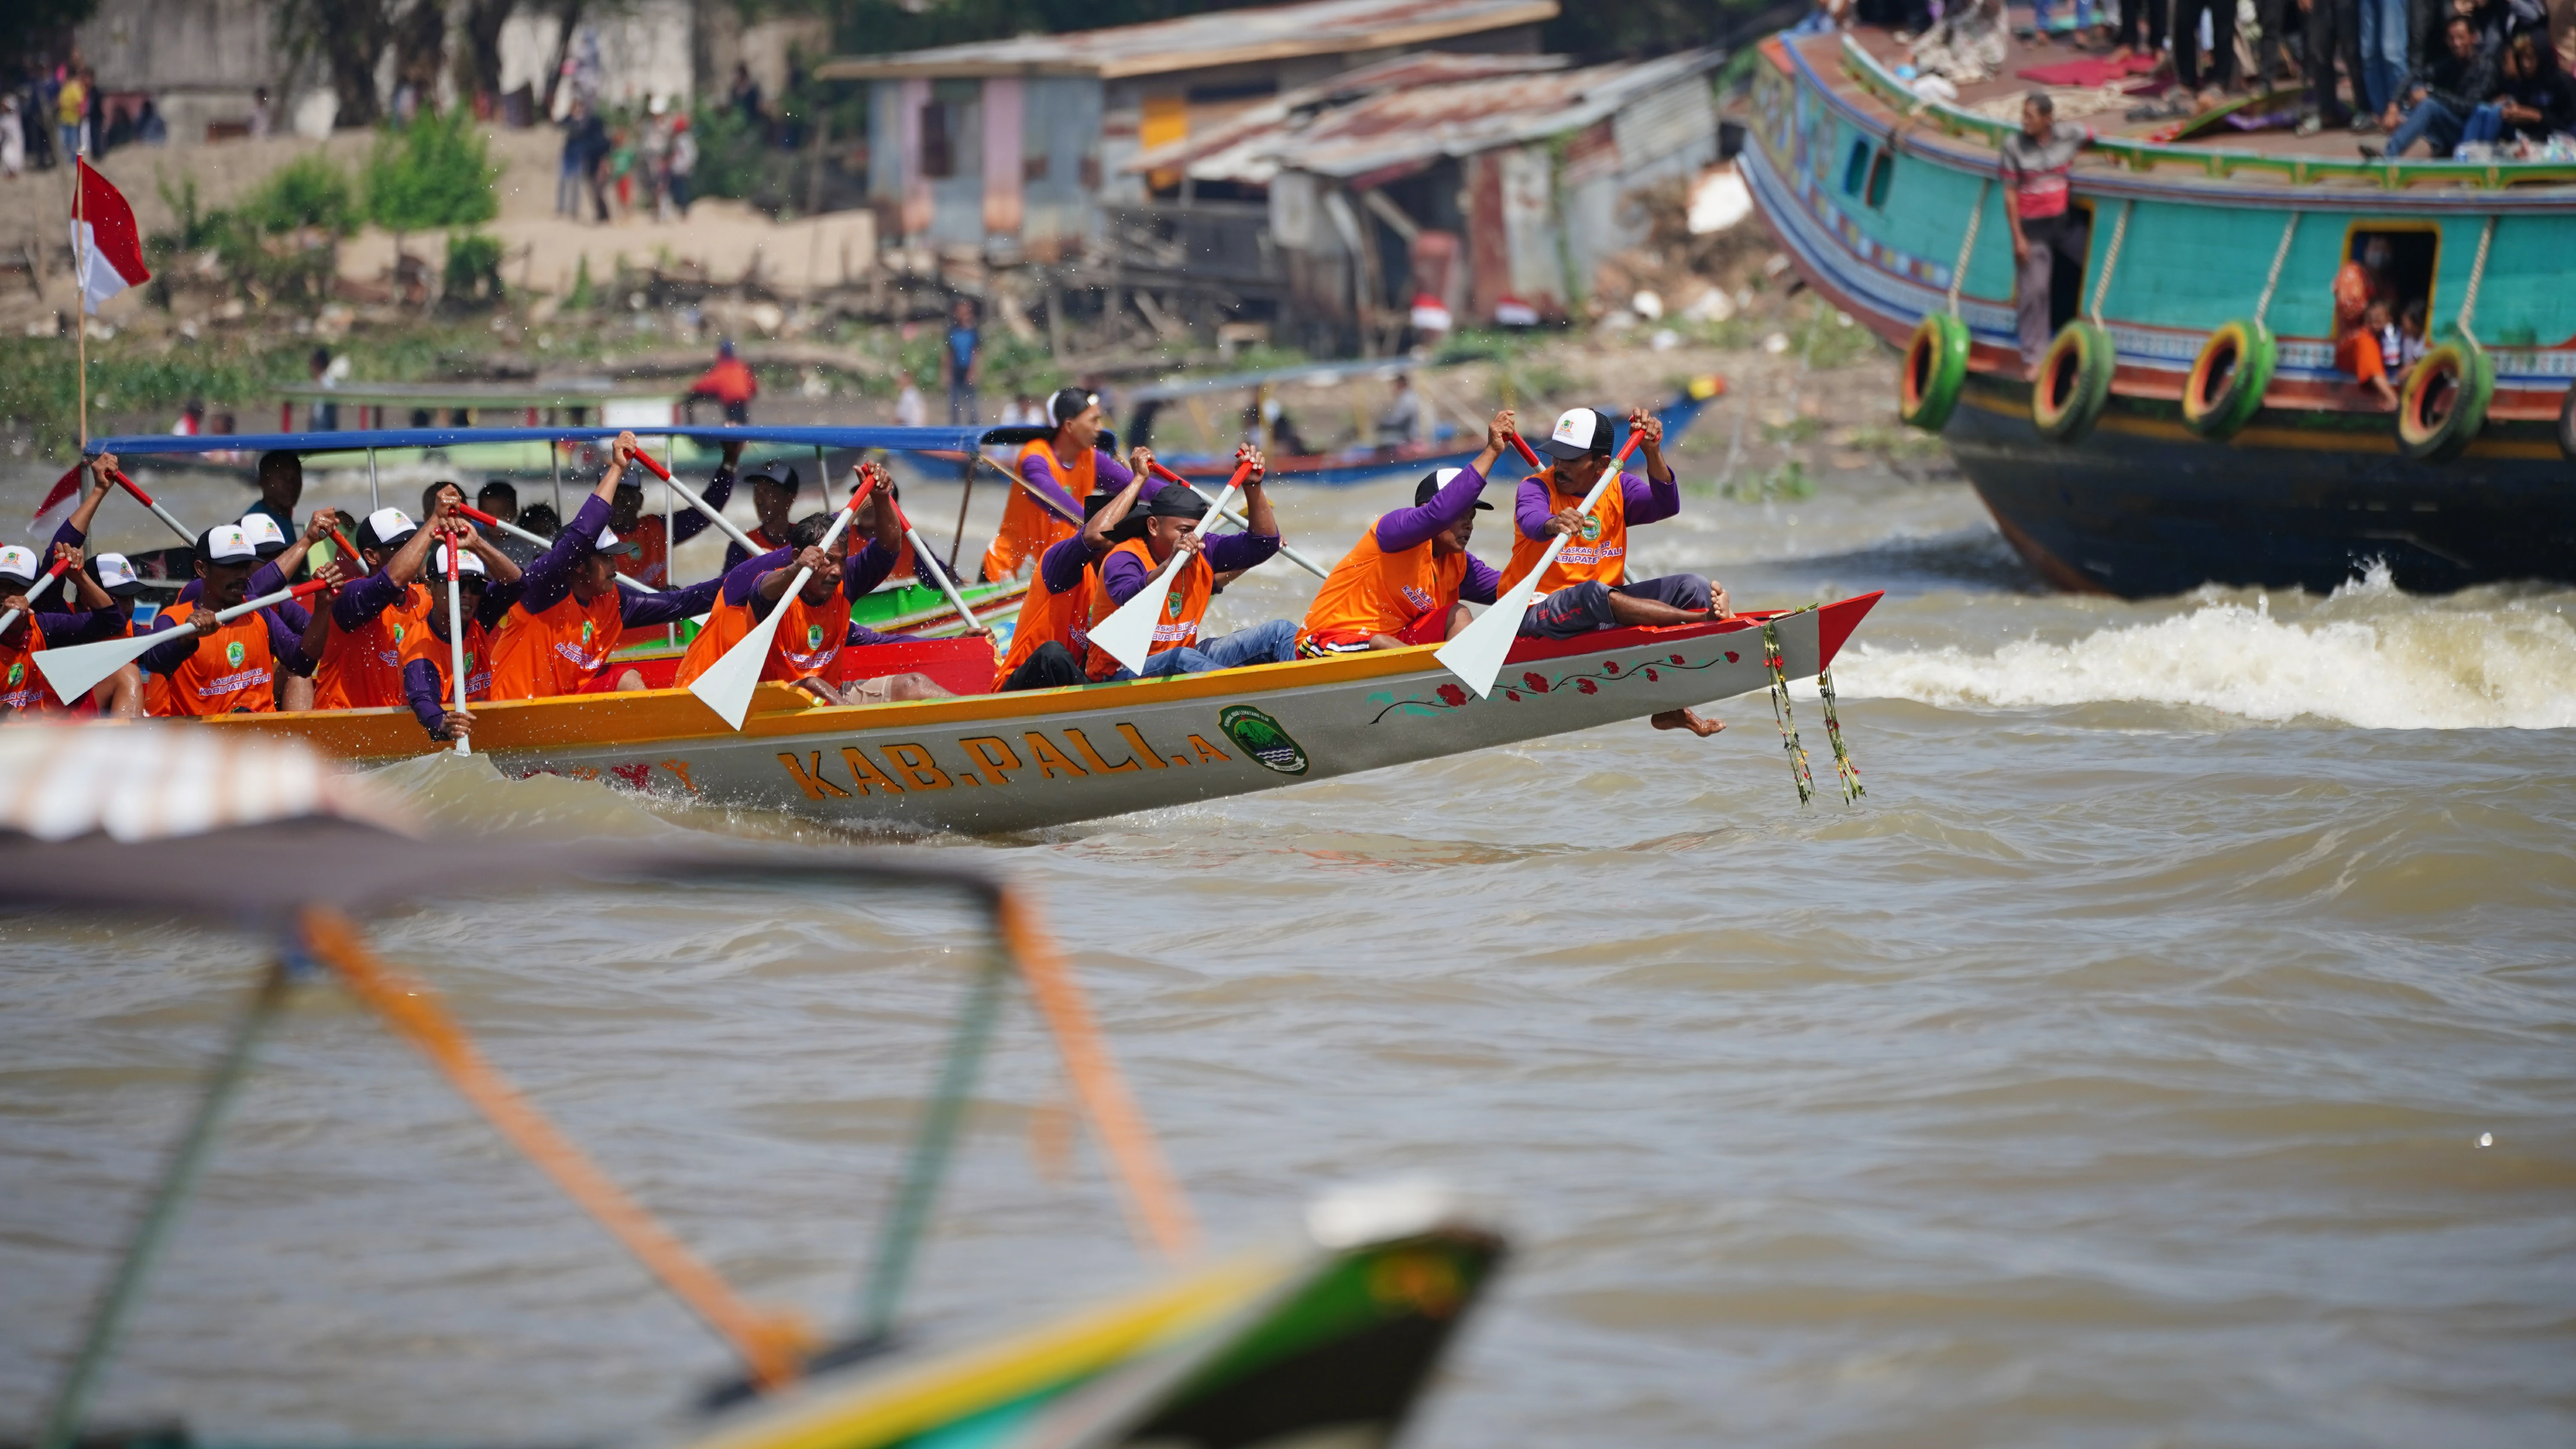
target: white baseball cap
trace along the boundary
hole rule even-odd
[[[1616,426],[1607,415],[1594,408],[1580,407],[1565,411],[1559,417],[1542,449],[1559,460],[1570,460],[1592,455],[1607,456],[1613,452],[1612,438]]]
[[[480,556],[470,551],[461,551],[458,556],[458,571],[460,576],[488,576],[488,571]],[[443,543],[435,546],[431,569],[435,577],[443,580],[448,564],[449,546]]]
[[[364,548],[396,548],[415,531],[417,526],[401,509],[388,507],[375,510],[362,522],[355,543]]]
[[[230,565],[256,562],[258,555],[245,531],[237,523],[213,526],[200,537],[196,550],[200,559],[207,562]]]
[[[273,516],[263,511],[254,511],[244,515],[238,523],[260,557],[264,559],[273,558],[285,551],[287,546],[286,536]]]
[[[103,590],[116,597],[127,597],[142,591],[145,585],[125,555],[111,552],[98,555],[90,561],[93,573]]]
[[[603,527],[599,533],[595,542],[594,553],[604,556],[640,556],[640,545],[633,542],[622,542],[613,530]]]
[[[32,582],[40,573],[37,556],[32,550],[22,546],[0,546],[0,578],[7,578],[23,584]]]

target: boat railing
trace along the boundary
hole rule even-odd
[[[2421,185],[2498,190],[2514,186],[2576,183],[2576,163],[2560,161],[2340,160],[2322,156],[2274,155],[2214,147],[2186,146],[2105,136],[2096,138],[2090,149],[2132,172],[2147,173],[2161,167],[2190,167],[2209,177],[2224,179],[2242,172],[2272,175],[2300,186],[2331,180],[2363,180],[2390,192]],[[1978,136],[1999,149],[2004,136],[2018,128],[1949,103],[1917,95],[1851,36],[1842,36],[1843,69],[1865,90],[1909,119],[1931,124],[1950,137]]]

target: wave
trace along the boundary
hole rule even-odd
[[[2403,594],[2379,567],[2292,618],[2275,614],[2267,595],[2246,602],[2207,595],[2188,611],[2146,623],[2103,628],[2064,643],[2028,638],[1982,654],[1956,647],[1921,650],[1882,649],[1858,641],[1835,670],[1837,688],[1854,695],[1909,699],[1939,706],[2049,707],[2102,703],[2138,703],[2201,708],[2257,722],[2330,721],[2368,729],[2576,729],[2576,638],[2563,594],[2516,599],[2490,591],[2438,600]]]

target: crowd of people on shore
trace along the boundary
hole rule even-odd
[[[0,609],[17,613],[0,635],[0,718],[80,712],[122,717],[407,707],[433,742],[472,738],[475,704],[647,687],[613,652],[688,619],[701,622],[676,671],[687,685],[780,609],[762,675],[840,705],[940,697],[951,691],[877,648],[920,641],[875,633],[852,621],[852,604],[890,578],[935,580],[935,564],[914,557],[891,476],[872,461],[853,470],[847,531],[827,547],[836,511],[797,513],[803,479],[783,461],[740,474],[741,445],[730,446],[700,492],[717,511],[747,482],[756,520],[716,576],[682,588],[669,579],[671,551],[708,526],[696,510],[671,521],[644,511],[636,438],[622,434],[590,496],[559,526],[495,480],[468,505],[461,485],[439,481],[423,491],[418,516],[381,506],[359,519],[326,507],[298,519],[303,462],[288,450],[262,455],[258,505],[195,539],[192,582],[143,627],[158,643],[76,702],[55,697],[33,658],[44,649],[136,636],[135,603],[145,585],[124,555],[87,552],[92,522],[119,474],[112,453],[90,460],[88,487],[47,551],[0,548]],[[1010,507],[982,570],[992,580],[1029,572],[1029,587],[990,689],[1001,692],[1188,674],[1441,642],[1468,622],[1467,603],[1491,604],[1565,535],[1518,632],[1557,640],[1620,627],[1707,622],[1730,614],[1726,592],[1699,575],[1628,578],[1628,530],[1676,516],[1681,492],[1651,413],[1632,412],[1640,472],[1622,474],[1588,513],[1579,505],[1613,460],[1617,421],[1592,407],[1564,412],[1513,495],[1511,560],[1499,570],[1468,550],[1483,490],[1516,441],[1516,414],[1496,413],[1478,457],[1420,480],[1412,506],[1380,517],[1331,572],[1302,620],[1274,619],[1211,637],[1202,632],[1211,600],[1285,545],[1256,447],[1243,447],[1240,530],[1215,532],[1206,498],[1156,467],[1149,447],[1109,453],[1097,395],[1066,388],[1046,401],[1050,432],[1021,448]],[[1140,670],[1089,637],[1103,622],[1155,584],[1168,587]],[[1723,725],[1681,709],[1655,716],[1656,727],[1711,734]],[[60,564],[63,593],[31,599],[49,564]],[[452,662],[461,630],[467,687],[460,706]],[[460,604],[451,617],[445,583],[452,561]],[[303,579],[310,599],[276,597]]]

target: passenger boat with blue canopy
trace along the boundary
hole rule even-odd
[[[1904,420],[1941,435],[2013,546],[2056,586],[2135,597],[2172,593],[2210,582],[2331,589],[2378,560],[2407,589],[2441,591],[2499,579],[2576,580],[2576,400],[2575,159],[2363,160],[2345,131],[2295,135],[2296,96],[2266,95],[2212,113],[2126,115],[2134,96],[2065,88],[2057,120],[2094,129],[2070,173],[2075,228],[2052,277],[2049,346],[2033,367],[2016,332],[2014,259],[1998,152],[2039,78],[2017,72],[2040,58],[2011,48],[1997,72],[1963,85],[1924,86],[1895,35],[1867,29],[1782,35],[1763,43],[1743,171],[1757,206],[1807,283],[1907,354],[1895,401]],[[2337,366],[2335,285],[2349,263],[2377,256],[2370,283],[2392,308],[2424,307],[2427,351],[2403,376],[2391,368],[2393,400]]]

